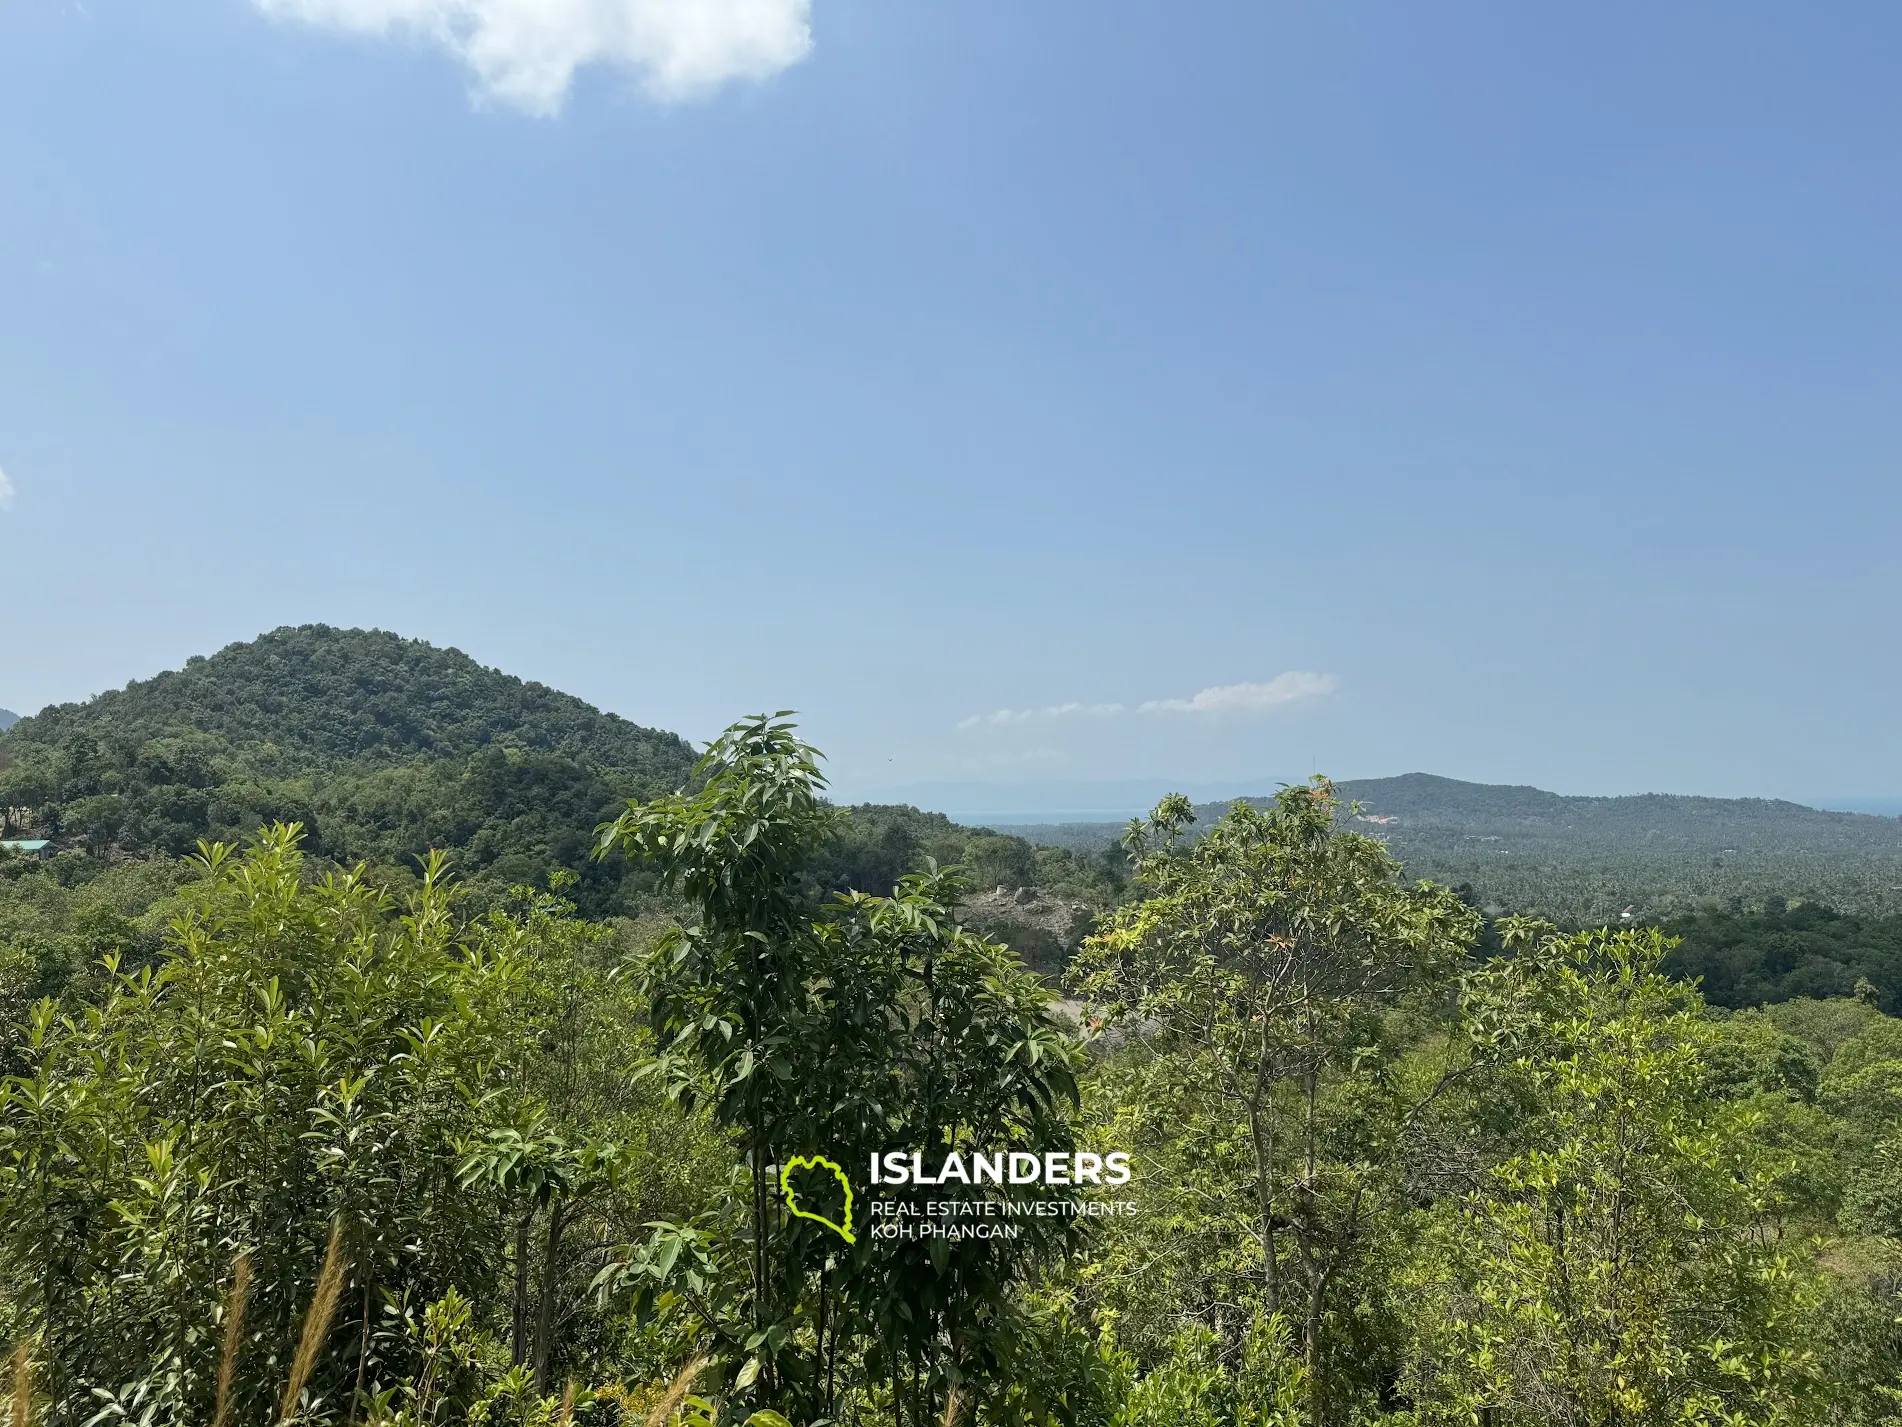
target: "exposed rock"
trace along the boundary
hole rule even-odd
[[[1088,905],[1046,896],[1035,887],[1012,889],[999,886],[992,892],[970,896],[959,909],[964,924],[1009,946],[1031,969],[1048,978],[1055,978],[1093,924],[1095,913]]]

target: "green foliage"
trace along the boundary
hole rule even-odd
[[[111,955],[127,970],[147,964],[158,956],[174,895],[190,874],[187,864],[170,861],[105,864],[73,852],[46,861],[15,859],[0,863],[0,1075],[22,1068],[16,1054],[23,1040],[30,1006],[43,997],[64,995],[76,983],[90,991],[91,969]]]
[[[388,1427],[1174,1427],[1665,1427],[1902,1422],[1902,1022],[1884,1013],[1883,924],[1788,905],[1686,918],[1684,946],[1644,928],[1576,936],[1512,917],[1483,924],[1472,897],[1401,879],[1390,825],[1360,822],[1325,781],[1230,810],[1200,838],[1186,799],[1169,798],[1111,855],[1060,852],[909,809],[829,807],[817,755],[781,716],[735,724],[693,769],[608,763],[599,716],[554,706],[539,731],[507,722],[538,702],[476,670],[464,710],[401,681],[462,678],[461,659],[375,637],[292,630],[235,652],[216,679],[173,676],[77,711],[59,739],[0,740],[11,789],[58,771],[64,851],[0,869],[0,1332],[22,1348],[44,1424],[373,1423]],[[932,1189],[866,1182],[872,1155],[895,1148],[924,1154],[1115,1149],[1131,1156],[1130,1214],[1023,1216],[1015,1239],[873,1238],[886,1207],[921,1208]],[[284,797],[320,815],[322,842],[278,826],[246,850],[124,861],[129,839]],[[1105,912],[1073,971],[1081,1002],[1064,1008],[988,928],[1045,935],[1054,966],[1090,911]],[[854,1241],[786,1207],[781,1165],[805,1207],[843,1223],[843,1189],[811,1156],[838,1160],[856,1189]],[[1713,1007],[1668,968],[1730,967],[1741,1008]],[[440,855],[396,869],[429,842],[455,846],[476,877],[459,891]],[[1068,1198],[1071,1188],[970,1186],[1012,1200]],[[639,891],[644,921],[585,920],[579,911],[628,908]],[[324,701],[345,710],[335,731],[298,725]],[[339,867],[346,845],[379,865]]]
[[[0,1285],[8,1329],[43,1345],[45,1381],[60,1420],[82,1420],[106,1400],[167,1420],[210,1420],[233,1272],[242,1259],[251,1283],[234,1352],[236,1416],[255,1420],[295,1376],[289,1353],[328,1276],[339,1327],[315,1340],[302,1391],[310,1413],[330,1418],[416,1374],[415,1318],[452,1290],[483,1306],[478,1329],[500,1331],[512,1304],[515,1364],[544,1376],[557,1314],[573,1319],[596,1268],[562,1242],[580,1224],[640,1222],[678,1202],[668,1197],[692,1156],[692,1126],[628,1091],[628,1027],[595,1024],[605,982],[603,933],[576,923],[549,897],[464,927],[438,859],[402,911],[355,873],[307,882],[295,829],[277,828],[246,854],[211,847],[155,962],[133,970],[109,953],[95,1003],[72,1013],[45,999],[31,1010],[19,1073],[0,1098]],[[538,1181],[494,1170],[496,1145],[521,1135],[557,1170]]]
[[[1326,1419],[1342,1314],[1337,1299],[1369,1233],[1367,1221],[1388,1199],[1396,1148],[1459,1069],[1456,1063],[1416,1084],[1392,1070],[1406,1044],[1387,1021],[1412,993],[1446,981],[1477,934],[1479,918],[1452,894],[1428,884],[1407,888],[1383,845],[1339,828],[1332,786],[1318,778],[1311,787],[1286,789],[1265,811],[1239,803],[1206,835],[1184,849],[1178,841],[1193,816],[1185,798],[1165,799],[1148,824],[1133,824],[1129,839],[1148,898],[1119,911],[1088,944],[1077,968],[1078,985],[1110,1015],[1155,1027],[1163,1045],[1201,1061],[1200,1088],[1222,1108],[1197,1110],[1221,1142],[1220,1116],[1244,1125],[1259,1269],[1259,1311],[1274,1315],[1287,1308],[1301,1326],[1310,1416]]]
[[[1668,929],[1680,942],[1667,959],[1666,970],[1685,979],[1696,978],[1707,1000],[1721,1006],[1744,1007],[1791,1000],[1865,997],[1891,1015],[1902,1010],[1902,916],[1854,917],[1812,902],[1793,906],[1773,896],[1755,911],[1708,910],[1670,921]]]
[[[954,926],[948,912],[957,884],[943,871],[901,880],[890,898],[850,892],[828,908],[813,900],[814,868],[839,820],[822,802],[816,757],[782,718],[762,717],[731,727],[701,761],[693,792],[632,806],[603,832],[603,851],[619,848],[653,866],[700,914],[654,949],[643,977],[663,1053],[656,1064],[682,1103],[704,1098],[731,1138],[745,1175],[743,1215],[659,1226],[643,1253],[630,1256],[610,1281],[635,1291],[637,1304],[690,1303],[699,1316],[710,1367],[737,1402],[827,1418],[875,1401],[892,1421],[924,1427],[973,1383],[994,1383],[1017,1335],[1014,1296],[1040,1262],[1058,1259],[1075,1237],[1070,1218],[1030,1218],[1011,1242],[939,1239],[843,1244],[829,1229],[783,1211],[773,1168],[793,1156],[821,1152],[855,1168],[896,1143],[926,1152],[1069,1147],[1079,1048],[1046,1014],[1048,994],[998,946]],[[923,1191],[892,1189],[880,1195],[921,1209]],[[856,1391],[840,1392],[840,1365],[863,1374]]]
[[[1218,1358],[1216,1339],[1205,1329],[1187,1329],[1177,1337],[1167,1358],[1134,1382],[1113,1420],[1113,1427],[1223,1427],[1234,1419],[1226,1378]]]
[[[347,1224],[351,1261],[389,1281],[442,1282],[457,1220],[470,1209],[445,1179],[463,1123],[456,1083],[475,1083],[485,1070],[481,1016],[497,994],[494,985],[463,986],[440,881],[432,875],[410,917],[390,928],[383,899],[349,876],[305,892],[293,835],[285,830],[238,863],[219,848],[204,865],[210,886],[184,918],[161,966],[118,975],[100,1007],[76,1019],[44,1001],[35,1009],[26,1051],[31,1069],[9,1087],[0,1139],[8,1199],[35,1207],[30,1222],[14,1221],[4,1247],[20,1310],[49,1343],[55,1401],[93,1384],[149,1381],[162,1368],[169,1400],[208,1405],[211,1379],[202,1349],[218,1316],[221,1284],[240,1253],[250,1254],[259,1285],[249,1303],[262,1355],[249,1393],[269,1398],[269,1353],[289,1340],[334,1221]],[[106,1313],[112,1333],[80,1331]],[[473,989],[473,1015],[451,1015]]]
[[[1765,1005],[1758,1013],[1785,1034],[1793,1036],[1809,1045],[1827,1065],[1843,1045],[1886,1018],[1876,1007],[1863,1000],[1820,1000],[1799,998]]]
[[[905,875],[922,870],[929,860],[945,866],[961,864],[972,830],[954,824],[944,814],[923,812],[910,806],[862,804],[844,809],[844,816],[831,828],[831,836],[812,855],[811,874],[820,889],[832,892],[859,890],[882,894],[891,891]]]
[[[588,829],[627,799],[673,786],[692,761],[685,741],[595,710],[576,698],[484,668],[461,653],[382,633],[309,626],[284,629],[81,704],[50,707],[0,735],[0,809],[16,809],[15,822],[97,856],[113,853],[188,855],[202,838],[237,840],[265,822],[297,820],[308,826],[308,849],[343,865],[365,860],[410,868],[432,848],[456,850],[465,876],[491,900],[560,866],[581,876],[574,898],[594,912],[625,908],[628,890],[588,859]]]
[[[1308,892],[1330,932],[1382,926],[1369,912],[1401,894],[1391,866],[1306,810],[1292,789],[1265,816],[1287,821],[1242,840],[1228,824],[1184,848],[1185,805],[1166,803],[1135,833],[1150,897],[1119,912],[1083,955],[1084,989],[1127,1025],[1087,1084],[1089,1120],[1143,1163],[1137,1218],[1112,1221],[1073,1276],[1078,1297],[1128,1344],[1122,1411],[1132,1420],[1248,1421],[1236,1394],[1250,1325],[1270,1310],[1268,1263],[1294,1331],[1284,1335],[1278,1421],[1308,1423],[1693,1423],[1891,1422],[1898,1400],[1897,1278],[1902,1124],[1902,1026],[1863,1002],[1791,1002],[1743,1015],[1709,1015],[1695,992],[1661,974],[1669,943],[1652,930],[1569,938],[1533,923],[1505,921],[1501,956],[1463,965],[1457,951],[1474,922],[1446,907],[1447,956],[1392,956],[1392,972],[1277,990],[1299,936],[1277,921]],[[1338,1007],[1345,1036],[1303,1044],[1311,1005]],[[1379,939],[1363,930],[1347,967],[1363,966]],[[1311,1309],[1315,1265],[1328,1274],[1319,1314]],[[1311,1073],[1274,1080],[1291,1052]],[[1359,857],[1371,875],[1342,875]]]
[[[1516,955],[1475,976],[1467,1000],[1474,1031],[1505,1049],[1497,1075],[1540,1111],[1519,1126],[1515,1150],[1490,1166],[1472,1193],[1438,1206],[1413,1272],[1430,1309],[1418,1317],[1408,1383],[1425,1421],[1465,1422],[1486,1407],[1510,1422],[1789,1423],[1821,1420],[1823,1355],[1809,1333],[1823,1294],[1821,1279],[1798,1245],[1778,1242],[1779,1212],[1790,1202],[1796,1160],[1765,1141],[1753,1102],[1709,1095],[1708,1030],[1695,997],[1658,973],[1665,947],[1656,932],[1541,936],[1526,928]]]
[[[1169,1346],[1167,1355],[1145,1374],[1129,1373],[1129,1385],[1111,1422],[1114,1427],[1299,1427],[1310,1394],[1306,1369],[1287,1322],[1278,1315],[1258,1318],[1251,1327],[1239,1363],[1224,1363],[1216,1335],[1199,1326],[1182,1329]]]

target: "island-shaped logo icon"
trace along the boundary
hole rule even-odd
[[[796,1217],[811,1220],[825,1226],[841,1236],[847,1244],[856,1244],[856,1238],[852,1231],[854,1194],[846,1174],[840,1165],[826,1157],[815,1155],[799,1155],[786,1160],[781,1170],[780,1185],[788,1211]],[[842,1189],[844,1198],[843,1222],[837,1222],[821,1214],[801,1207],[798,1192],[792,1181],[793,1172],[802,1168],[829,1170]]]

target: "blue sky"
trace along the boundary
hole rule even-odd
[[[1902,794],[1899,530],[1902,526],[1902,10],[1879,4],[1345,5],[739,0],[0,0],[0,704],[24,711],[112,686],[285,622],[375,625],[426,638],[697,739],[757,707],[798,707],[849,796],[920,783],[1165,779],[1203,784],[1424,771],[1582,792],[1658,790],[1797,796]]]

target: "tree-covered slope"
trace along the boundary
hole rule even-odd
[[[1337,791],[1360,806],[1355,829],[1386,841],[1411,875],[1469,887],[1488,909],[1540,914],[1570,925],[1676,918],[1701,910],[1819,900],[1850,913],[1881,916],[1902,913],[1902,819],[1823,811],[1781,800],[1716,798],[1653,794],[1612,797],[1565,796],[1529,787],[1478,784],[1424,774],[1342,782]],[[1016,828],[1035,841],[1088,851],[1114,843],[1123,829],[1110,823]],[[1230,804],[1198,805],[1196,828],[1213,825]]]
[[[1530,788],[1481,785],[1417,774],[1399,778],[1343,783],[1340,792],[1362,805],[1360,829],[1382,837],[1415,876],[1471,885],[1486,905],[1507,910],[1537,912],[1574,924],[1677,918],[1699,910],[1818,900],[1848,912],[1877,916],[1902,911],[1902,819],[1812,809],[1786,801],[1649,794],[1617,797],[1562,796]]]
[[[0,709],[0,732],[4,732],[18,722],[18,716],[8,709]]]
[[[204,838],[242,842],[268,821],[301,821],[309,850],[334,860],[403,868],[432,847],[451,851],[460,873],[482,890],[541,880],[556,866],[579,873],[578,901],[591,914],[628,908],[627,872],[591,861],[592,831],[631,798],[671,791],[687,780],[695,754],[684,740],[599,711],[578,698],[484,667],[460,652],[381,632],[308,626],[280,630],[86,701],[49,708],[0,736],[0,802],[15,833],[51,837],[61,851],[96,859],[187,854]],[[910,808],[864,806],[844,810],[814,870],[823,891],[859,887],[885,891],[928,860],[965,865],[976,887],[1032,888],[1066,906],[1099,910],[1122,893],[1121,855],[1085,859]],[[1024,912],[1000,931],[1021,938],[1034,918]]]
[[[1724,1007],[1747,1007],[1795,1000],[1857,997],[1874,1002],[1891,1014],[1902,1011],[1902,917],[1857,917],[1812,902],[1791,906],[1774,896],[1763,907],[1740,911],[1704,909],[1669,921],[1665,929],[1680,941],[1665,965],[1674,975],[1699,981],[1707,1000]]]
[[[263,773],[306,772],[361,760],[402,761],[418,755],[461,758],[494,744],[550,753],[596,766],[673,779],[692,758],[684,740],[599,711],[579,698],[484,667],[466,654],[382,631],[347,630],[313,625],[275,631],[174,670],[79,703],[54,706],[21,721],[4,747],[57,746],[79,736],[133,746],[190,732],[214,737]]]
[[[557,865],[583,874],[582,900],[599,910],[614,902],[619,876],[587,862],[591,830],[629,798],[673,789],[685,779],[694,755],[685,740],[597,710],[578,698],[484,667],[463,653],[382,632],[307,626],[280,630],[85,702],[51,707],[0,734],[0,803],[11,826],[99,856],[183,854],[203,838],[240,840],[271,819],[305,822],[313,850],[334,859],[404,866],[433,846],[455,852],[464,875],[490,884],[536,880]]]
[[[1367,814],[1396,817],[1400,828],[1490,832],[1583,843],[1640,840],[1650,846],[1703,850],[1713,847],[1773,851],[1797,845],[1814,852],[1902,851],[1902,820],[1852,813],[1823,811],[1783,800],[1651,794],[1604,797],[1560,795],[1525,786],[1479,784],[1419,773],[1390,778],[1340,783],[1341,796],[1363,804]]]

